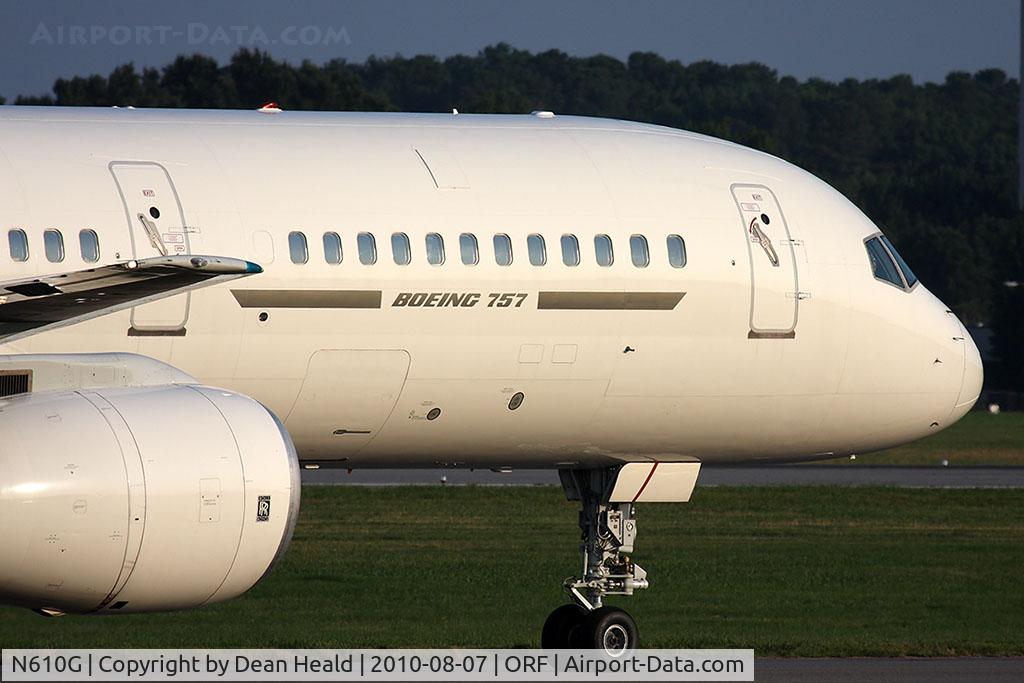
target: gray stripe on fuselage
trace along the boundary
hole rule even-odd
[[[241,308],[302,308],[319,309],[338,308],[361,309],[381,309],[382,292],[378,290],[231,290]]]
[[[540,291],[538,295],[537,308],[543,310],[673,310],[685,295],[685,292],[594,292]]]

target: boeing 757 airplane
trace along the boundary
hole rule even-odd
[[[639,637],[632,617],[602,600],[648,587],[647,572],[633,561],[637,503],[688,501],[702,463],[793,462],[871,452],[934,434],[964,416],[979,396],[983,371],[978,351],[956,316],[921,284],[880,228],[826,183],[778,158],[710,137],[657,126],[538,112],[528,115],[297,113],[271,106],[239,112],[0,107],[0,594],[0,599],[48,614],[104,614],[185,609],[238,596],[260,580],[286,550],[299,510],[299,467],[557,468],[567,498],[580,502],[580,575],[564,582],[569,601],[551,613],[541,632],[544,647],[635,648]]]

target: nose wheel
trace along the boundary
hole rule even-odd
[[[639,643],[637,627],[632,617],[625,611],[617,607],[605,606],[592,611],[570,633],[570,647],[584,649],[599,649],[612,656],[618,656],[636,649]]]
[[[637,649],[639,645],[638,631],[635,621],[626,611],[616,607],[606,606],[590,611],[576,604],[567,604],[556,608],[548,617],[544,625],[541,642],[543,649],[587,649],[602,650],[610,656],[619,656]]]
[[[588,612],[582,606],[575,604],[565,604],[552,611],[547,618],[542,629],[541,646],[545,649],[565,649],[570,647],[570,635],[584,620],[588,616]]]

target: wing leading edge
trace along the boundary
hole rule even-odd
[[[135,260],[68,273],[0,282],[0,342],[8,342],[47,330],[54,329],[160,299],[190,290],[260,273],[262,269],[258,264],[239,259],[213,256],[178,255]]]

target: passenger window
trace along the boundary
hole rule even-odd
[[[305,234],[297,231],[289,232],[288,238],[288,242],[291,261],[295,264],[304,264],[308,262],[308,249],[307,240]]]
[[[394,262],[398,265],[404,266],[410,264],[411,260],[411,248],[408,236],[404,233],[393,233],[391,237],[391,243]]]
[[[543,266],[546,262],[546,248],[543,236],[536,234],[530,234],[527,239],[528,253],[530,263],[534,266]]]
[[[679,268],[683,268],[686,264],[687,260],[685,242],[681,236],[673,234],[667,237],[667,245],[669,262],[672,267]]]
[[[474,234],[467,233],[460,234],[460,245],[461,259],[464,265],[476,265],[479,261],[478,241]]]
[[[899,273],[897,266],[881,241],[877,236],[870,239],[865,243],[874,277],[899,287],[903,288],[904,284]]]
[[[596,259],[599,266],[608,267],[612,265],[614,260],[613,249],[611,238],[607,235],[602,234],[595,236],[594,240]]]
[[[633,265],[639,268],[643,268],[648,266],[650,262],[648,244],[646,239],[643,235],[635,234],[630,237],[630,242],[631,256]]]
[[[63,261],[65,257],[63,236],[59,230],[46,230],[44,233],[44,247],[47,260],[53,263],[58,263]]]
[[[570,234],[566,234],[561,236],[561,247],[563,263],[567,266],[574,267],[579,265],[580,261],[580,257],[579,244],[576,236]]]
[[[22,229],[9,230],[8,237],[9,249],[12,260],[19,262],[24,262],[28,260],[29,256],[29,247],[26,234]]]
[[[371,233],[365,232],[360,232],[357,237],[357,245],[360,262],[364,265],[372,265],[376,263],[377,259],[377,253],[375,239]]]
[[[880,238],[883,242],[896,262],[904,277],[907,287],[913,287],[919,281],[912,271],[909,266],[901,256],[889,239],[884,235],[880,235]]]
[[[340,264],[343,259],[342,245],[340,236],[334,232],[327,232],[323,234],[323,244],[325,260],[328,264],[335,265]]]
[[[441,235],[437,233],[430,233],[426,235],[425,242],[427,256],[427,260],[430,265],[438,266],[444,264],[445,256],[444,243]]]
[[[100,255],[99,241],[97,233],[90,229],[80,230],[79,237],[81,256],[84,262],[94,263],[99,261]]]
[[[493,239],[493,243],[495,254],[495,261],[500,266],[509,266],[512,262],[512,244],[508,235],[504,234],[496,234]]]

